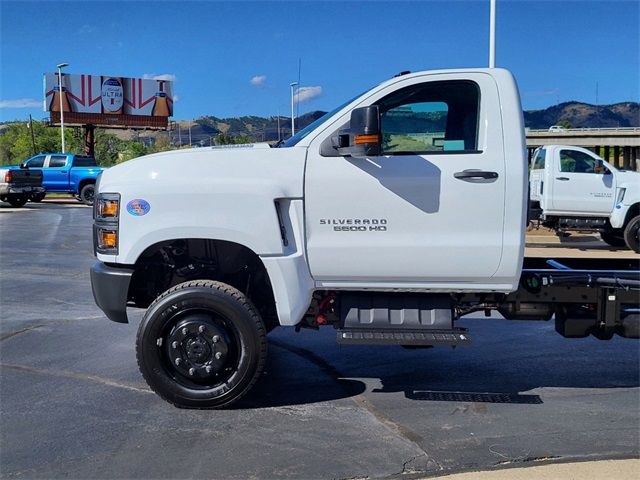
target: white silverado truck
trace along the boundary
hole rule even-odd
[[[531,221],[552,229],[561,234],[574,231],[599,232],[603,240],[611,246],[620,247],[626,246],[640,254],[639,232],[640,228],[640,173],[617,169],[589,150],[580,147],[561,145],[547,145],[537,149],[532,160],[530,181]]]
[[[268,331],[279,325],[315,328],[326,324],[336,329],[338,342],[349,344],[390,344],[407,346],[464,345],[471,337],[453,322],[471,312],[497,310],[507,319],[549,320],[555,313],[556,331],[567,337],[639,337],[638,292],[640,285],[638,262],[631,260],[584,263],[580,260],[523,259],[528,197],[528,179],[522,111],[516,83],[510,72],[500,69],[462,69],[400,74],[339,107],[275,148],[265,144],[173,151],[138,158],[104,171],[98,181],[94,213],[94,243],[98,261],[90,270],[95,301],[111,321],[127,322],[126,306],[147,308],[138,330],[137,355],[140,370],[151,388],[166,400],[182,407],[208,408],[228,406],[250,390],[265,365]]]

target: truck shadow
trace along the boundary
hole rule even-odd
[[[552,322],[509,322],[501,320],[487,320],[471,330],[475,346],[452,350],[446,348],[407,350],[392,346],[365,346],[341,347],[330,343],[332,339],[312,340],[311,344],[295,340],[289,335],[270,340],[270,359],[266,374],[258,383],[250,395],[238,404],[238,408],[254,408],[308,404],[358,396],[369,389],[368,399],[380,395],[402,393],[405,399],[414,402],[451,402],[457,404],[516,404],[543,405],[545,395],[564,395],[561,389],[604,389],[635,388],[640,386],[639,352],[636,340],[617,338],[606,343],[593,338],[566,339],[554,333]]]

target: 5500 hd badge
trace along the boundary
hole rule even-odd
[[[345,232],[364,232],[368,231],[381,232],[387,231],[387,219],[362,219],[340,218],[338,219],[320,219],[320,225],[332,225],[334,231]]]

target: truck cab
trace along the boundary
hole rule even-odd
[[[548,145],[537,149],[532,160],[530,176],[530,197],[532,209],[537,212],[537,217],[542,224],[560,232],[583,231],[600,233],[604,241],[614,246],[626,246],[638,253],[637,233],[640,211],[640,173],[619,170],[592,152],[584,148],[564,145]]]
[[[94,157],[71,154],[42,154],[36,155],[23,162],[23,166],[32,170],[41,170],[43,174],[43,185],[48,193],[72,193],[82,202],[91,206],[93,202],[96,178],[102,172],[103,168],[99,167]],[[43,200],[43,196],[34,198],[35,201]]]
[[[517,86],[512,75],[504,69],[463,69],[400,74],[330,112],[276,147],[260,144],[173,151],[146,156],[117,165],[101,174],[94,209],[94,247],[98,262],[90,269],[94,299],[110,320],[128,323],[127,307],[147,308],[136,339],[139,368],[151,388],[167,401],[183,407],[218,408],[230,405],[251,389],[265,365],[268,332],[277,326],[319,329],[322,325],[335,327],[337,342],[348,344],[390,344],[416,347],[469,344],[469,333],[453,324],[464,313],[497,309],[507,318],[549,320],[555,311],[550,298],[564,299],[556,329],[566,336],[637,336],[636,321],[622,323],[630,296],[602,296],[613,303],[607,322],[582,305],[600,302],[598,288],[579,294],[550,295],[541,288],[555,283],[552,277],[523,270],[528,180],[523,119]],[[626,283],[615,274],[614,287]]]

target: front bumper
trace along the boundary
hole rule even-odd
[[[90,272],[93,295],[95,302],[110,320],[120,323],[128,323],[126,308],[129,285],[134,271],[132,268],[108,266],[101,262],[96,262],[91,268]]]

